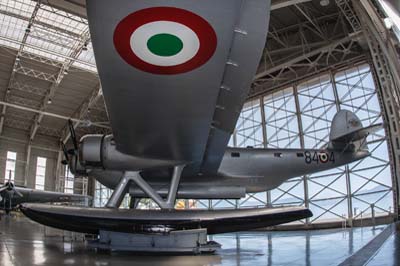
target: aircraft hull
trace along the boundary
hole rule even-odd
[[[100,230],[131,233],[161,233],[176,230],[206,228],[209,234],[225,233],[230,232],[243,231],[286,223],[313,216],[311,211],[303,207],[265,208],[259,208],[232,210],[151,210],[90,208],[57,206],[42,204],[23,204],[21,207],[22,212],[31,219],[42,224],[60,229],[85,233],[98,234]]]

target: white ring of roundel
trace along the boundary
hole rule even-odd
[[[179,23],[168,21],[155,21],[142,25],[133,32],[130,39],[130,45],[133,52],[142,60],[149,64],[168,67],[182,64],[193,58],[198,52],[200,45],[200,41],[195,32],[185,25]],[[153,53],[148,49],[147,44],[148,40],[153,36],[158,34],[169,34],[174,35],[180,39],[183,44],[183,48],[178,54],[171,56],[159,56]]]

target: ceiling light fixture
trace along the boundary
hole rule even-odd
[[[329,5],[330,4],[330,0],[321,0],[320,3],[320,5],[324,7]]]

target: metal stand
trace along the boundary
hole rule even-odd
[[[172,231],[168,233],[160,234],[135,234],[104,231],[100,231],[99,239],[88,243],[91,247],[103,250],[116,251],[149,252],[147,253],[188,253],[192,254],[213,253],[221,247],[221,245],[213,241],[207,241],[207,229],[196,229],[190,230]]]
[[[209,253],[213,253],[222,246],[214,241],[207,242],[207,229],[195,229],[191,230],[182,230],[163,233],[145,234],[127,233],[104,231],[100,231],[98,240],[89,242],[90,246],[103,250],[117,251],[121,251],[169,253],[188,253],[192,254]],[[107,208],[118,208],[129,188],[130,182],[134,182],[139,187],[163,209],[174,209],[177,191],[184,165],[174,167],[173,173],[167,199],[165,200],[141,177],[139,172],[126,172],[118,184],[106,205]],[[131,208],[136,208],[139,201],[131,197]]]
[[[140,202],[141,198],[136,198],[131,195],[130,197],[129,208],[132,209],[136,209],[138,206]]]
[[[126,193],[129,188],[130,182],[134,182],[138,186],[151,198],[159,205],[161,209],[173,209],[175,204],[176,196],[180,180],[184,165],[174,166],[174,169],[170,186],[167,199],[165,200],[142,178],[139,172],[126,172],[115,189],[106,205],[107,208],[118,208],[121,204]]]

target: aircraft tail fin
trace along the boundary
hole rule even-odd
[[[367,127],[363,127],[361,120],[352,112],[347,110],[340,110],[335,116],[332,122],[330,136],[330,141],[328,145],[329,149],[344,151],[355,151],[361,149],[368,149],[366,140],[369,135],[383,128],[383,124],[381,123],[372,125]]]

